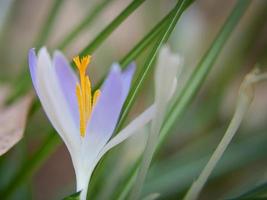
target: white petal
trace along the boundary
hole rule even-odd
[[[151,121],[155,114],[155,105],[152,105],[136,118],[132,121],[131,121],[129,125],[128,125],[113,138],[106,144],[97,157],[96,161],[94,162],[98,162],[105,153],[115,146],[119,144],[134,134],[138,132],[136,131],[140,129],[143,127],[150,121]]]
[[[172,53],[170,49],[166,46],[163,46],[160,51],[159,53],[159,57],[155,73],[155,86],[156,94],[155,101],[156,103],[160,101],[168,101],[169,95],[170,97],[173,91],[173,85],[175,85],[176,77],[180,75],[182,67],[181,66],[182,62],[182,58],[177,54]]]
[[[72,155],[75,149],[79,146],[79,142],[80,138],[79,131],[75,126],[63,95],[58,84],[58,80],[56,78],[55,74],[55,70],[52,65],[51,60],[47,51],[46,48],[42,48],[39,52],[37,64],[37,89],[40,96],[40,100],[49,119],[57,131],[60,135],[67,146],[67,147]]]
[[[159,53],[159,57],[155,73],[155,98],[156,112],[154,120],[153,131],[154,132],[161,127],[169,101],[174,94],[175,92],[177,81],[177,76],[180,75],[181,70],[182,58],[177,54],[172,53],[170,49],[166,46],[163,46],[160,51]]]
[[[96,150],[93,145],[89,147],[86,147],[87,151],[82,151],[82,152],[78,157],[77,161],[78,162],[74,161],[75,165],[75,170],[77,182],[77,191],[82,191],[81,196],[81,200],[85,199],[85,196],[87,192],[89,182],[93,171],[99,161],[104,154],[113,147],[119,144],[134,134],[140,129],[144,126],[150,121],[151,121],[155,114],[155,105],[152,105],[145,111],[135,119],[125,128],[121,131],[105,145],[101,151]]]

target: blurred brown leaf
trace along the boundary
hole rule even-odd
[[[0,88],[0,156],[5,153],[10,149],[18,142],[20,141],[23,136],[23,135],[26,125],[27,118],[33,98],[33,94],[29,93],[22,97],[18,99],[13,103],[11,105],[5,106],[4,106],[8,90],[5,86],[4,88]]]
[[[0,88],[0,108],[5,104],[6,98],[7,100],[9,93],[10,95],[10,87],[7,85],[1,85]]]

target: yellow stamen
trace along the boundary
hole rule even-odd
[[[91,56],[86,56],[81,59],[80,60],[79,56],[73,58],[73,60],[76,65],[79,72],[80,79],[80,83],[77,83],[76,90],[76,94],[78,102],[79,111],[80,117],[80,133],[82,137],[84,137],[86,132],[86,127],[87,123],[89,120],[93,109],[96,104],[98,99],[100,95],[100,90],[98,90],[94,93],[93,100],[92,99],[91,83],[89,78],[86,74],[86,70],[91,60]]]
[[[85,118],[83,110],[84,110],[84,104],[82,98],[82,91],[79,84],[77,84],[76,89],[76,95],[78,100],[78,104],[80,116],[80,133],[83,138],[85,134]]]
[[[100,90],[96,90],[93,97],[92,107],[94,107],[96,104],[98,100],[100,95],[101,95],[101,91]]]
[[[89,120],[90,115],[92,108],[91,102],[92,100],[91,89],[91,85],[90,81],[88,77],[86,77],[86,81],[85,84],[86,88],[85,97],[85,101],[86,105],[85,106],[86,120]]]

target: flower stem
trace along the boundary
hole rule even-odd
[[[159,150],[173,125],[176,121],[182,114],[190,103],[200,87],[203,83],[210,70],[213,66],[219,54],[222,50],[227,40],[245,12],[251,0],[239,0],[232,12],[221,29],[207,52],[206,52],[201,61],[197,66],[195,70],[192,75],[183,89],[181,93],[175,101],[168,115],[166,115],[166,119],[161,129],[160,134],[159,142],[158,142],[156,150]],[[128,194],[131,187],[127,185],[129,185],[135,181],[132,180],[137,179],[135,175],[138,168],[134,167],[133,173],[129,177],[127,181],[126,187],[122,189],[121,193]],[[140,158],[135,162],[140,164]]]
[[[160,131],[161,123],[156,123],[162,120],[160,119],[156,122],[152,123],[152,127],[148,137],[147,142],[142,161],[141,163],[139,172],[137,174],[137,178],[131,194],[130,197],[131,200],[134,200],[139,198],[147,173],[148,170],[153,157],[153,155],[157,145]],[[164,33],[156,44],[149,57],[147,63],[145,63],[146,73],[141,72],[142,75],[136,87],[136,91],[138,91],[140,85],[144,79],[145,75],[149,69],[153,62],[158,51],[162,45],[164,43],[167,41],[178,20],[184,11],[192,2],[192,1],[180,0],[182,1],[178,1],[177,5],[175,7],[176,12],[173,14],[171,19]],[[131,98],[128,103],[129,106],[130,104],[131,105],[136,93],[135,91],[134,93],[130,93],[132,94]],[[164,112],[164,107],[163,110],[159,110],[156,112]],[[126,108],[126,112],[125,112],[127,115],[127,106]],[[128,111],[130,107],[128,106]]]
[[[254,97],[253,85],[257,82],[262,80],[267,79],[267,74],[257,74],[258,72],[255,70],[248,74],[241,85],[236,109],[232,119],[227,129],[225,134],[203,170],[198,178],[192,185],[183,200],[195,200],[198,196],[208,179],[208,178],[212,172],[228,146],[238,129],[251,103]]]

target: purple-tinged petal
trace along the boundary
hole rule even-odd
[[[80,137],[79,134],[79,128],[77,128],[74,121],[73,121],[71,112],[70,112],[68,104],[63,94],[59,84],[58,79],[56,75],[55,68],[52,63],[50,56],[45,47],[42,47],[38,53],[37,68],[36,72],[37,76],[36,77],[37,89],[39,93],[39,98],[46,114],[53,126],[57,131],[62,138],[67,147],[72,155],[76,150],[74,149],[79,148]]]
[[[134,67],[127,68],[126,72],[121,72],[120,68],[118,64],[113,64],[110,72],[102,87],[100,97],[92,113],[91,119],[87,127],[87,131],[85,139],[89,146],[93,143],[95,148],[99,150],[103,147],[110,138],[115,128],[120,115],[121,110],[125,100],[129,91],[131,81],[134,70]]]
[[[62,53],[58,51],[54,52],[53,64],[55,68],[57,78],[61,89],[64,96],[65,97],[76,125],[78,128],[79,126],[79,115],[77,99],[76,94],[76,85],[78,82],[77,76]]]
[[[136,64],[133,62],[128,65],[126,70],[122,72],[122,76],[120,77],[122,77],[123,87],[123,94],[124,102],[128,94],[130,87],[134,72],[135,72]]]
[[[28,61],[30,72],[31,77],[32,79],[33,85],[37,93],[36,82],[36,78],[37,74],[36,76],[37,61],[37,57],[35,51],[35,49],[33,48],[31,48],[28,53]]]

